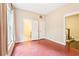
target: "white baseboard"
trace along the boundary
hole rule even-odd
[[[52,39],[51,41],[53,41],[60,44],[65,45],[67,44],[57,41]]]
[[[54,36],[49,35],[45,35],[45,37],[42,37],[38,39],[46,38],[47,39],[55,42],[63,45],[66,45],[66,42],[62,43],[64,42],[60,42],[56,40],[53,39],[56,39],[52,37]],[[17,41],[16,42],[16,43],[23,42],[27,40],[19,40]]]
[[[22,37],[21,36],[20,40],[16,40],[15,43],[24,42],[28,40],[23,40],[26,38]],[[38,38],[39,39],[46,38],[46,36],[44,35]],[[36,39],[31,39],[34,40],[38,40]]]
[[[14,43],[24,42],[26,40],[19,40]]]
[[[16,43],[28,41],[26,40],[19,40],[14,43]],[[29,41],[31,41],[31,40],[27,40]],[[38,39],[33,39],[36,40]]]
[[[53,39],[56,39],[48,35],[46,37],[47,39],[60,44],[65,45],[67,44],[65,43],[63,43]]]

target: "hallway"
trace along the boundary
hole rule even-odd
[[[69,51],[65,46],[64,46],[60,44],[50,41],[46,39],[40,39],[42,40],[28,42],[18,43],[16,44],[14,50],[12,54],[12,56],[76,56],[74,55],[78,56],[77,55],[79,56],[79,52],[78,52],[72,48],[71,47]]]

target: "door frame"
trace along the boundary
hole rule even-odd
[[[30,23],[31,27],[32,30],[32,19],[27,18],[23,20],[23,39],[25,39],[23,41],[29,41],[29,40],[25,40],[26,39],[27,39],[27,37],[25,38],[25,36],[24,31],[26,27],[25,26],[24,28],[25,24],[27,25],[27,23],[25,23],[25,21]],[[29,39],[31,39],[31,31],[30,34]]]
[[[65,40],[65,44],[67,47],[66,38],[66,31],[65,33],[66,29],[66,19],[65,18],[69,16],[76,15],[74,14],[79,14],[79,11],[72,11],[74,12],[70,12],[64,15],[64,34]]]
[[[38,30],[37,28],[38,36],[38,38],[34,39],[33,39],[32,32],[31,35],[32,40],[39,40],[37,39],[39,39],[39,24],[38,20],[32,20],[32,25],[34,22],[38,22],[37,23],[38,28],[37,26]],[[32,28],[33,28],[33,27],[32,26]]]

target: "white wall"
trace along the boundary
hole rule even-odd
[[[45,25],[46,23],[45,27],[45,33],[46,35],[45,34],[46,38],[48,38],[50,40],[55,41],[62,44],[65,44],[65,22],[64,15],[71,12],[79,10],[79,4],[70,4],[63,6],[51,12],[47,15],[46,14],[46,19],[45,17],[41,20],[44,20],[45,23],[46,21]],[[23,25],[23,19],[28,19],[33,20],[31,19],[35,20],[39,20],[40,22],[39,16],[41,15],[39,14],[28,11],[17,9],[16,8],[16,13],[17,27],[17,32],[18,36],[16,41],[20,41],[23,40],[23,31],[22,33],[23,29],[22,27],[23,27],[22,23]],[[41,32],[41,30],[42,29],[39,29],[40,34]],[[43,28],[44,28],[43,26],[39,28]],[[44,31],[42,31],[43,34],[44,32]],[[38,25],[41,26],[41,25],[42,24]]]
[[[26,19],[33,20],[31,19],[35,20],[38,20],[39,18],[38,19],[39,14],[38,14],[31,12],[19,9],[16,9],[16,14],[17,26],[17,34],[18,36],[16,41],[23,41],[23,20]]]
[[[65,45],[66,44],[65,39],[66,41],[65,36],[65,22],[64,15],[66,15],[66,14],[71,12],[78,11],[79,9],[79,4],[69,4],[65,5],[51,12],[47,15],[46,16],[46,34],[47,38],[48,38],[53,41],[56,41],[57,42]]]
[[[19,9],[16,9],[16,19],[17,25],[16,23],[17,27],[17,31],[16,29],[17,33],[17,37],[16,42],[19,41],[23,41],[23,20],[26,19],[33,20],[37,20],[38,22],[40,14],[34,13],[32,12]]]

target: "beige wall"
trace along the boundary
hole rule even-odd
[[[75,38],[75,40],[79,40],[79,26],[78,28],[79,22],[79,14],[77,14],[75,15],[66,17],[66,28],[69,28],[70,29],[70,33],[71,37]]]
[[[1,31],[0,36],[0,55],[5,56],[7,53],[7,38],[6,40],[7,36],[6,34],[8,33],[6,32],[7,26],[6,27],[7,22],[6,24],[7,18],[6,16],[7,12],[6,8],[7,10],[5,2],[4,4],[0,3],[0,33]]]
[[[66,13],[74,12],[79,10],[79,4],[67,4],[51,12],[47,15],[46,16],[46,34],[47,38],[50,38],[50,40],[53,40],[62,44],[65,44],[65,22],[64,15],[68,14]]]
[[[16,9],[16,19],[17,25],[16,23],[17,27],[17,36],[18,34],[16,41],[23,41],[23,21],[24,19],[29,20],[38,20],[36,21],[40,20],[39,15],[40,17],[40,14],[29,11],[22,10],[20,9]],[[43,17],[43,19],[44,19],[44,18]]]

